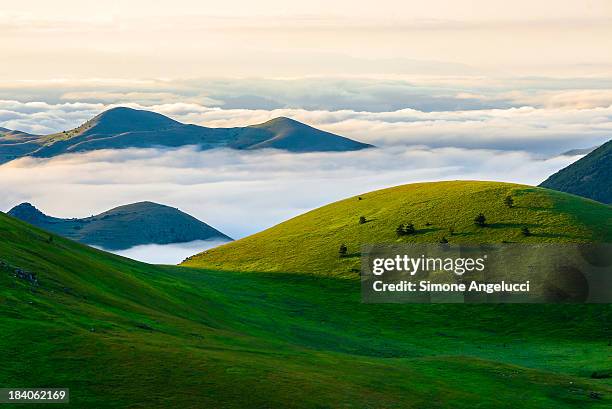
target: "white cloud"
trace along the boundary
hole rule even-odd
[[[585,91],[582,109],[578,98],[573,99],[575,107],[512,107],[504,109],[476,109],[426,112],[410,108],[381,112],[358,111],[347,109],[337,110],[286,108],[266,110],[262,109],[224,109],[193,102],[178,102],[147,105],[128,102],[119,105],[155,111],[169,116],[180,121],[215,127],[243,126],[263,122],[277,116],[287,116],[331,132],[379,146],[412,145],[426,145],[432,147],[457,147],[491,149],[522,150],[550,154],[554,154],[571,149],[595,146],[609,140],[612,134],[612,105],[600,106],[593,101],[607,101],[607,92],[591,93]],[[23,102],[0,99],[0,126],[35,133],[50,133],[75,127],[100,112],[112,106],[99,103],[69,103]],[[571,96],[558,93],[557,101],[571,100]]]
[[[540,106],[548,108],[590,109],[601,107],[608,107],[612,106],[612,89],[571,89],[569,90],[545,91],[537,93],[531,93],[519,92],[509,93],[503,96],[513,100],[516,103],[533,106]]]
[[[546,159],[528,152],[455,148],[392,147],[344,153],[323,153],[293,154],[277,151],[241,151],[225,150],[199,151],[189,148],[171,150],[133,149],[118,151],[99,151],[83,154],[66,155],[50,159],[23,158],[0,166],[0,183],[3,194],[0,198],[0,209],[6,210],[21,202],[30,201],[47,214],[60,217],[83,217],[98,213],[119,205],[147,200],[177,207],[235,238],[251,234],[309,210],[342,198],[381,188],[413,182],[456,179],[493,180],[537,184],[556,171],[574,161],[577,157],[557,157]]]

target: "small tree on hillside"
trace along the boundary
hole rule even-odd
[[[406,225],[404,230],[405,234],[410,235],[416,233],[416,230],[413,224],[411,223],[406,224]]]
[[[485,227],[486,225],[486,218],[483,213],[479,213],[474,219],[474,223],[478,226],[481,227]]]
[[[404,226],[405,225],[401,224],[396,228],[396,233],[398,236],[402,236],[405,235]]]
[[[504,201],[505,205],[509,208],[513,208],[514,206],[514,201],[512,197],[508,195],[508,196],[505,197]]]
[[[367,221],[365,216],[360,216],[359,220],[359,224],[365,224],[366,222]]]
[[[339,248],[339,256],[341,257],[345,257],[347,255],[348,251],[348,249],[346,245],[345,244],[341,244]]]

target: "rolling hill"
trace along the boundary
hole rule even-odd
[[[184,265],[208,268],[244,271],[293,272],[355,276],[359,266],[359,252],[362,244],[409,242],[437,242],[444,237],[451,243],[549,242],[612,241],[612,208],[595,202],[541,188],[497,182],[475,182],[455,181],[405,185],[373,192],[343,200],[312,211],[251,236],[204,252],[185,261]],[[398,237],[395,230],[398,225],[412,223],[417,230],[415,235]],[[488,228],[474,226],[474,217],[482,212],[487,217]],[[338,248],[343,243],[354,257],[338,258]],[[504,198],[509,195],[513,197],[516,206],[509,208],[504,204]],[[527,226],[533,234],[525,238],[521,233],[522,226]],[[361,216],[366,218],[366,224],[358,223]]]
[[[39,137],[38,135],[34,135],[19,131],[13,130],[8,129],[0,127],[0,144],[8,143],[21,140],[30,138],[34,139]]]
[[[80,219],[75,218],[69,219],[56,218],[44,214],[29,203],[23,203],[11,209],[8,214],[43,229],[73,240],[111,250],[120,250],[143,244],[164,244],[188,242],[198,240],[232,240],[229,237],[203,222],[175,208],[150,202],[139,202],[115,208],[94,216]]]
[[[589,198],[603,203],[612,204],[612,140],[594,150],[587,155],[551,176],[540,185],[540,186]]]
[[[0,164],[1,164],[30,153],[38,146],[40,135],[32,135],[24,132],[12,130],[0,127]]]
[[[287,254],[278,253],[280,262],[298,267],[275,273],[219,271],[169,266],[151,266],[100,251],[51,234],[0,212],[0,348],[6,358],[0,368],[0,383],[5,387],[70,387],[71,403],[65,407],[104,409],[122,407],[165,408],[355,407],[360,408],[514,408],[519,398],[521,408],[608,408],[612,403],[612,382],[605,376],[611,370],[612,310],[609,305],[401,305],[361,304],[358,278],[302,274],[298,271],[318,272],[319,260],[308,260],[304,254],[312,254],[304,242],[290,250],[302,259],[286,263]],[[351,248],[361,239],[383,241],[403,217],[435,223],[456,220],[456,238],[485,241],[513,234],[517,226],[529,221],[538,233],[532,240],[593,240],[609,237],[610,229],[595,222],[610,213],[609,207],[561,193],[515,185],[484,182],[451,183],[410,185],[366,194],[318,209],[267,231],[267,238],[301,237],[319,244],[333,243],[332,252],[337,255],[336,228],[350,224],[367,209],[371,232],[354,238]],[[491,231],[473,232],[459,222],[478,208],[490,216]],[[510,192],[516,200],[516,215],[498,207],[498,195]],[[430,240],[442,231],[422,231],[414,240]],[[258,244],[265,262],[270,262],[269,247]],[[229,258],[240,255],[226,250],[227,266],[240,265]],[[334,217],[314,226],[320,212]],[[364,206],[344,214],[358,202]]]
[[[184,124],[157,113],[122,107],[117,107],[104,112],[74,129],[50,135],[38,136],[22,136],[0,144],[0,163],[22,156],[50,157],[66,153],[84,152],[102,149],[110,149],[195,146],[201,149],[209,149],[221,147],[236,149],[257,149],[268,148],[281,149],[293,152],[354,151],[372,146],[317,129],[288,118],[280,117],[258,125],[230,128],[211,128],[189,124]]]

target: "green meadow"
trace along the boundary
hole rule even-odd
[[[11,387],[70,387],[71,403],[64,407],[85,408],[295,408],[608,408],[612,401],[612,308],[608,305],[381,305],[360,303],[357,254],[362,243],[437,241],[446,236],[449,242],[540,242],[609,241],[612,234],[612,208],[595,202],[541,188],[489,182],[447,182],[404,186],[368,193],[317,209],[258,234],[193,257],[182,266],[153,266],[116,256],[61,238],[0,213],[0,385]],[[414,223],[415,234],[398,236],[395,231],[399,224]],[[487,217],[486,227],[475,226],[474,217],[481,212]],[[338,257],[340,243],[348,247],[347,257]],[[35,273],[37,281],[25,278],[19,272]],[[503,201],[509,194],[515,202],[511,209]],[[528,225],[531,235],[520,234],[523,227]]]

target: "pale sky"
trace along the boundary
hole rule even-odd
[[[612,72],[612,0],[551,1],[448,0],[410,1],[379,0],[375,2],[336,0],[289,1],[285,0],[165,1],[140,0],[124,1],[31,0],[3,1],[0,10],[0,80],[74,78],[184,78],[218,76],[269,77],[324,75],[399,75],[403,74],[488,75],[609,76]]]

